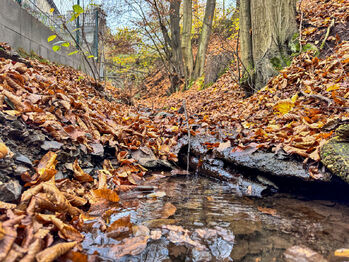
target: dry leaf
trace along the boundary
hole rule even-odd
[[[276,216],[277,212],[275,209],[261,207],[257,207],[257,209],[261,212],[265,214],[270,214],[268,215]]]
[[[168,202],[163,206],[163,208],[161,214],[161,218],[167,218],[175,214],[175,213],[177,209],[172,203]]]
[[[5,144],[0,142],[0,159],[2,159],[8,154],[9,150]]]
[[[120,199],[116,192],[112,190],[108,189],[96,189],[91,191],[94,197],[99,198],[105,199],[112,202],[118,202]]]
[[[60,243],[46,249],[42,251],[35,256],[38,262],[51,262],[55,260],[57,258],[61,256],[66,253],[74,247],[77,243],[75,240],[74,242]]]

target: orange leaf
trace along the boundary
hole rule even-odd
[[[77,160],[75,160],[73,166],[74,176],[78,181],[83,182],[89,182],[93,181],[93,178],[88,174],[83,171],[79,165]]]
[[[7,154],[8,154],[9,150],[5,144],[4,143],[0,143],[0,159],[4,158]]]
[[[97,190],[92,190],[92,193],[96,198],[100,198],[108,200],[112,202],[118,202],[120,199],[116,192],[109,189],[95,189]]]

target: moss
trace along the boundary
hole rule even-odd
[[[17,51],[20,56],[26,59],[31,58],[31,59],[35,59],[42,63],[46,64],[50,64],[49,60],[45,59],[34,52],[33,50],[29,53],[28,53],[22,48],[18,48]]]
[[[320,154],[321,158],[321,162],[334,174],[340,177],[348,183],[349,183],[349,124],[346,124],[339,127],[336,131],[336,136],[328,141],[321,149]]]

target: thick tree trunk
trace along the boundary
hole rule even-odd
[[[206,5],[204,20],[201,34],[199,42],[198,52],[197,53],[195,62],[193,78],[196,79],[204,74],[204,67],[205,63],[206,53],[211,32],[214,13],[215,10],[216,0],[207,0]]]
[[[241,0],[240,5],[241,54],[243,63],[245,67],[245,74],[246,78],[250,75],[249,79],[252,83],[254,90],[260,89],[266,84],[270,77],[274,76],[277,72],[270,61],[276,58],[282,61],[288,54],[288,43],[297,31],[296,16],[296,4],[297,0]]]
[[[190,80],[192,74],[194,63],[193,59],[192,46],[191,40],[192,18],[192,0],[184,0],[183,3],[183,22],[182,41],[182,45],[183,55],[185,66],[185,72],[186,80]]]

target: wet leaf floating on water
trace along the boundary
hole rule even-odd
[[[277,216],[277,211],[274,209],[262,207],[257,207],[258,210],[263,213],[266,214],[273,216]]]
[[[161,218],[168,218],[175,214],[175,213],[177,209],[172,203],[168,202],[163,206],[161,214]]]
[[[313,250],[307,247],[303,246],[294,246],[287,249],[284,254],[285,260],[287,262],[296,262],[300,261],[313,262],[328,262],[325,258]]]
[[[99,198],[107,200],[113,202],[118,202],[120,199],[118,195],[115,191],[108,189],[96,189],[91,191],[93,196],[96,196],[94,197]]]
[[[337,257],[344,257],[349,258],[349,249],[342,248],[344,249],[339,249],[335,250],[334,255]]]
[[[146,196],[149,198],[161,198],[167,195],[166,194],[166,193],[162,191],[156,191],[158,192],[151,193]]]

